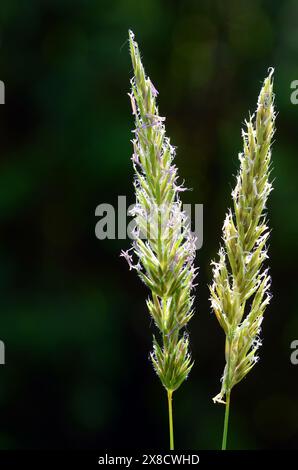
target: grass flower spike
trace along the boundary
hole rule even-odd
[[[273,69],[270,69],[268,76],[265,80],[259,96],[257,109],[255,115],[251,116],[246,124],[246,130],[242,132],[244,148],[243,153],[239,154],[240,164],[240,170],[237,177],[236,186],[232,194],[234,208],[227,213],[223,227],[223,246],[219,252],[219,261],[213,264],[213,283],[210,288],[212,308],[226,336],[225,354],[226,364],[223,374],[221,392],[214,398],[215,402],[226,403],[226,409],[222,449],[226,448],[231,389],[245,377],[258,361],[257,351],[261,343],[259,338],[261,326],[265,309],[270,300],[270,277],[267,270],[263,266],[264,261],[268,257],[266,245],[269,234],[265,213],[267,199],[273,187],[269,181],[271,153],[271,144],[274,131],[275,114],[274,109],[273,80]]]
[[[160,334],[158,338],[153,338],[153,351],[150,356],[155,370],[167,392],[169,412],[170,448],[174,448],[172,409],[172,395],[186,379],[192,366],[187,335],[184,328],[193,315],[193,283],[196,272],[193,264],[195,256],[195,240],[191,233],[188,219],[182,208],[180,193],[186,189],[177,184],[177,169],[173,162],[175,151],[165,133],[164,118],[159,116],[156,100],[158,93],[149,78],[145,74],[137,44],[131,31],[129,35],[130,51],[134,74],[131,84],[130,100],[135,121],[132,159],[135,172],[135,183],[136,203],[132,212],[136,223],[132,248],[126,252],[121,253],[127,260],[131,269],[135,269],[142,280],[151,291],[147,304],[149,312]]]

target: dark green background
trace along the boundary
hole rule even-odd
[[[195,365],[189,379],[174,396],[174,405],[177,448],[216,449],[220,446],[224,408],[213,404],[212,397],[218,393],[224,364],[224,335],[210,311],[207,284],[211,282],[210,260],[215,257],[220,243],[221,228],[238,167],[237,155],[242,146],[240,130],[249,111],[254,111],[261,84],[269,66],[275,66],[275,87],[278,116],[273,156],[275,187],[268,206],[271,227],[270,258],[273,298],[263,324],[263,344],[260,363],[233,392],[229,442],[230,448],[298,448],[298,367],[290,363],[290,342],[298,338],[297,287],[297,137],[298,107],[290,103],[290,83],[298,77],[298,1],[253,1],[69,0],[2,0],[0,8],[0,78],[6,84],[6,104],[0,107],[0,219],[0,337],[6,344],[6,365],[0,367],[0,448],[168,448],[166,396],[148,361],[153,329],[145,307],[146,289],[119,256],[120,249],[129,247],[129,241],[98,240],[95,236],[95,207],[104,202],[116,205],[118,195],[127,195],[129,204],[134,201],[132,184],[131,145],[133,122],[127,93],[132,72],[128,51],[127,30],[132,28],[140,45],[146,69],[159,92],[159,106],[173,144],[178,146],[177,163],[181,177],[193,191],[183,194],[183,202],[204,204],[204,244],[196,259],[200,267],[195,316],[189,327]]]

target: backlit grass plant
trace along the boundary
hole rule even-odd
[[[266,203],[272,188],[269,178],[270,171],[271,147],[275,120],[273,86],[273,69],[271,69],[268,76],[265,80],[259,96],[256,113],[246,123],[246,129],[242,132],[244,149],[240,156],[240,170],[237,177],[236,186],[232,193],[233,208],[227,212],[223,227],[223,244],[219,252],[219,261],[213,264],[213,283],[210,288],[212,308],[226,336],[225,349],[225,357],[226,363],[222,379],[221,392],[214,398],[215,402],[225,403],[226,407],[222,448],[226,447],[231,389],[245,377],[258,361],[257,351],[261,344],[259,337],[265,309],[270,300],[270,277],[263,265],[268,256],[266,246],[269,234],[266,218]]]
[[[150,290],[150,296],[147,302],[148,310],[159,332],[158,337],[153,337],[153,351],[150,356],[155,370],[167,392],[169,416],[170,448],[174,448],[172,408],[172,395],[186,379],[192,366],[188,337],[185,331],[185,327],[193,315],[193,298],[192,293],[196,271],[194,267],[195,249],[195,239],[191,233],[189,220],[182,209],[180,193],[186,189],[177,183],[177,168],[174,164],[175,150],[165,132],[164,118],[159,115],[156,101],[158,93],[150,79],[145,73],[137,44],[131,31],[129,35],[130,51],[134,74],[131,83],[130,99],[135,123],[132,160],[135,173],[134,185],[136,198],[136,203],[131,213],[135,219],[134,241],[131,249],[120,254],[127,260],[131,269],[135,269],[142,280]]]

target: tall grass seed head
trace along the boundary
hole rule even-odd
[[[146,304],[160,334],[160,339],[153,338],[153,351],[150,356],[155,370],[165,388],[169,391],[175,391],[187,377],[192,366],[189,350],[189,340],[184,328],[193,315],[193,303],[194,299],[192,294],[196,272],[194,265],[195,253],[195,240],[190,229],[190,223],[182,208],[180,193],[186,189],[178,183],[177,168],[174,163],[175,150],[165,132],[164,118],[159,115],[156,101],[158,93],[150,78],[146,75],[142,64],[138,46],[134,38],[134,34],[130,30],[129,35],[130,53],[134,72],[134,76],[131,81],[131,92],[129,96],[135,123],[132,160],[135,173],[134,183],[136,202],[131,214],[135,219],[134,241],[131,250],[121,253],[127,260],[131,269],[135,269],[141,279],[147,286],[151,292]],[[133,261],[134,256],[138,261]]]
[[[259,96],[256,113],[250,117],[246,124],[246,129],[242,131],[243,143],[243,153],[239,154],[240,170],[236,179],[236,186],[232,193],[233,209],[228,210],[223,227],[223,245],[219,252],[219,260],[213,263],[213,283],[210,287],[212,308],[226,336],[226,345],[225,352],[226,364],[222,380],[222,387],[220,392],[213,401],[223,402],[225,396],[236,384],[242,380],[258,361],[257,352],[261,344],[259,337],[265,309],[270,300],[270,277],[267,269],[263,267],[265,261],[268,257],[267,246],[269,231],[266,220],[266,205],[272,186],[269,180],[271,156],[271,145],[274,132],[275,117],[273,87],[273,69],[269,69],[269,76],[265,80]]]

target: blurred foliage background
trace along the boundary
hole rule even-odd
[[[196,259],[200,268],[197,295],[197,313],[189,326],[195,366],[187,383],[174,395],[174,406],[177,448],[218,449],[221,441],[224,408],[210,400],[218,392],[224,364],[224,335],[210,311],[207,285],[211,280],[210,260],[215,257],[220,243],[221,228],[238,167],[237,156],[242,147],[240,130],[249,111],[254,111],[261,84],[269,66],[275,66],[275,89],[278,114],[276,140],[273,151],[275,187],[268,206],[271,226],[270,259],[274,296],[263,325],[263,344],[260,363],[234,391],[232,400],[229,448],[298,448],[298,367],[290,363],[291,341],[298,339],[297,284],[297,135],[298,107],[290,103],[290,83],[298,77],[298,3],[294,0],[225,0],[145,0],[32,0],[28,2],[2,0],[0,8],[0,78],[6,84],[6,104],[0,107],[0,223],[0,336],[6,347],[6,365],[0,368],[0,448],[20,448],[168,448],[166,396],[148,361],[153,329],[145,307],[146,289],[119,256],[120,249],[130,246],[128,240],[98,240],[95,236],[95,207],[103,202],[117,206],[118,195],[127,195],[129,205],[134,201],[132,184],[131,145],[133,122],[127,93],[132,72],[128,51],[127,30],[132,28],[140,45],[147,71],[159,91],[159,112],[167,117],[167,133],[178,148],[177,163],[181,177],[193,191],[182,194],[184,203],[204,203],[204,244]]]

